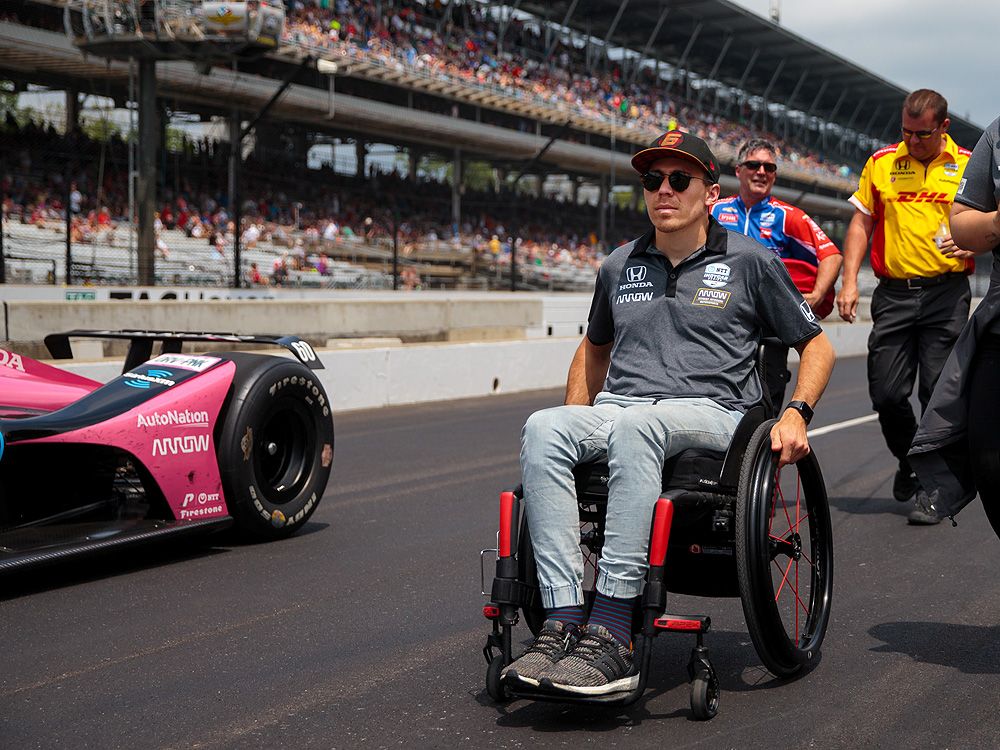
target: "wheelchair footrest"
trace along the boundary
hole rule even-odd
[[[654,627],[658,629],[673,632],[706,633],[709,630],[711,622],[710,617],[706,616],[698,616],[665,614],[654,621]]]
[[[635,690],[624,691],[602,695],[588,696],[559,691],[548,691],[541,688],[511,688],[512,697],[536,701],[553,702],[567,704],[591,704],[612,705],[619,704],[623,705],[635,699]]]

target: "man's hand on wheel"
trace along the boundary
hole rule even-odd
[[[773,427],[771,431],[772,451],[780,452],[779,467],[794,463],[810,453],[807,435],[807,427],[805,421],[799,413],[793,409],[788,409],[782,415],[779,421]]]

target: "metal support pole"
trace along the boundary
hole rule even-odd
[[[718,73],[722,63],[734,39],[734,34],[728,34],[725,38],[723,46],[708,76],[709,80],[714,81],[718,81]],[[697,103],[700,107],[705,92],[708,87],[704,85],[699,92]]]
[[[661,7],[661,11],[658,20],[653,29],[636,62],[626,83],[629,85],[634,82],[637,77],[639,71],[643,60],[647,59],[649,53],[670,10],[669,6],[665,2]],[[657,55],[657,63],[659,56]]]
[[[241,119],[239,110],[234,109],[230,117],[229,190],[230,213],[234,223],[233,254],[233,288],[240,288],[242,284],[241,259],[241,217],[239,187],[240,171],[242,156]]]
[[[356,177],[363,180],[366,176],[365,166],[367,150],[365,142],[359,138],[355,141],[356,161]]]
[[[456,148],[454,151],[453,160],[452,199],[452,207],[451,216],[454,229],[457,234],[461,221],[461,189],[463,177],[461,149]]]
[[[609,41],[617,27],[625,10],[629,4],[629,0],[621,0],[616,14],[612,22],[609,26],[604,37],[602,47],[603,59],[607,59],[607,53]],[[593,73],[598,61],[596,53],[590,64],[589,71]]]
[[[809,74],[810,70],[809,68],[805,68],[802,72],[798,81],[793,89],[792,93],[785,101],[786,108],[790,108],[794,106],[794,102]]]
[[[740,108],[745,101],[746,96],[745,85],[754,66],[760,54],[760,48],[756,46],[736,86],[736,88],[739,93],[738,97],[740,102]],[[729,109],[727,106],[727,116],[729,113]]]
[[[138,281],[140,285],[155,286],[155,248],[154,217],[156,205],[156,159],[159,148],[158,140],[159,134],[158,118],[159,113],[156,101],[156,61],[144,59],[139,61],[139,84],[138,88],[139,134],[137,195],[138,219]]]
[[[603,46],[606,52],[611,36],[615,31],[629,3],[629,0],[621,0],[615,16],[611,24],[608,28],[603,40]]]
[[[393,249],[392,264],[392,287],[395,292],[399,287],[398,258],[399,254],[398,242],[399,232],[399,214],[398,209],[394,206],[392,212],[392,245]]]
[[[763,103],[762,114],[762,129],[766,132],[768,124],[768,99],[771,92],[785,65],[786,60],[783,57],[779,62],[762,96]]]
[[[615,206],[614,195],[616,184],[616,164],[617,148],[616,144],[617,116],[613,115],[611,142],[611,149],[612,153],[610,167],[609,213],[609,218],[608,227],[613,236],[615,229]]]
[[[3,188],[3,182],[0,178],[0,284],[6,284],[6,275],[4,241],[3,212],[3,207],[5,199]],[[5,174],[5,165],[1,156],[0,159],[0,175]]]
[[[818,104],[826,90],[829,83],[829,79],[824,79],[809,108],[803,121],[803,126],[800,130],[800,135],[804,135],[806,128],[809,128],[809,125]]]
[[[72,177],[71,160],[67,153],[64,175],[65,231],[65,281],[66,285],[72,284],[72,209],[71,203],[72,185]],[[71,133],[67,143],[72,151],[75,139]]]
[[[888,121],[885,127],[882,131],[878,139],[881,143],[885,143],[891,130],[895,127],[899,127],[899,122],[898,115],[893,115]]]
[[[873,127],[878,115],[882,109],[882,105],[878,105],[874,109],[870,118],[860,133],[866,136],[870,136],[870,131],[872,127]]]
[[[517,261],[516,254],[517,248],[518,232],[515,230],[510,237],[511,242],[511,246],[510,250],[511,254],[510,261],[510,292],[516,292],[517,266]]]
[[[682,54],[675,66],[675,71],[680,71],[684,69],[691,52],[703,27],[703,22],[698,22],[694,29]],[[684,70],[684,79],[686,83],[688,79],[687,70]],[[671,91],[673,88],[673,80],[671,83]],[[685,83],[685,88],[688,85]]]
[[[601,175],[599,193],[599,239],[602,244],[606,243],[607,235],[607,216],[608,194],[608,180],[607,175]]]
[[[840,141],[838,143],[838,149],[842,147],[846,143],[855,123],[856,119],[860,113],[866,101],[866,98],[861,98],[857,103],[856,107],[842,133]]]
[[[847,94],[847,87],[841,93],[830,115],[824,119],[824,123],[822,128],[821,139],[822,147],[825,151],[827,147],[827,136],[828,126],[833,123]]]
[[[543,59],[543,64],[548,64],[560,37],[561,32],[553,34],[551,41],[548,46]],[[579,0],[572,0],[572,1],[560,25],[563,29],[567,27],[569,20],[572,16],[575,10]]]

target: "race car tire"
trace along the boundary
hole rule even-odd
[[[254,540],[268,540],[286,537],[302,526],[315,510],[326,488],[333,456],[334,432],[330,402],[316,374],[300,363],[277,357],[242,354],[226,354],[237,366],[232,388],[216,439],[221,477],[229,511],[243,535]]]

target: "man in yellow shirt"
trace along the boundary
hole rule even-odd
[[[857,284],[858,272],[871,239],[871,267],[880,281],[872,297],[873,329],[868,342],[868,376],[870,396],[888,446],[900,463],[892,486],[895,499],[905,502],[916,493],[916,504],[908,519],[913,524],[934,524],[940,520],[905,459],[918,425],[909,401],[919,369],[918,399],[925,408],[945,361],[968,316],[971,296],[967,275],[974,270],[973,260],[953,255],[956,248],[949,232],[948,215],[970,153],[950,139],[946,100],[937,92],[920,88],[905,99],[902,114],[902,141],[874,152],[865,165],[858,189],[850,199],[856,210],[844,240],[844,276],[837,302],[841,318],[854,322],[859,298]]]

